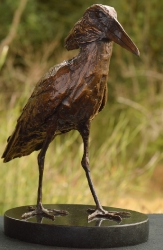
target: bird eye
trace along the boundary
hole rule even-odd
[[[89,15],[90,15],[91,18],[100,18],[100,19],[105,17],[105,14],[101,13],[103,12],[97,11],[91,11]]]
[[[104,16],[104,14],[103,13],[98,11],[97,13],[96,11],[96,16],[99,18],[103,18]]]

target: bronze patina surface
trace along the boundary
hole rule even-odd
[[[65,47],[69,50],[80,49],[79,54],[70,60],[61,63],[51,68],[36,85],[32,94],[17,121],[16,127],[12,135],[8,138],[7,145],[2,157],[7,162],[17,157],[27,156],[36,150],[40,150],[38,157],[39,174],[38,195],[36,208],[31,208],[30,212],[24,214],[23,218],[38,214],[42,214],[54,218],[53,212],[59,214],[67,214],[67,211],[49,210],[44,208],[42,204],[42,182],[44,166],[44,158],[49,145],[56,135],[68,132],[71,130],[78,130],[83,140],[84,147],[84,151],[81,163],[85,171],[89,186],[97,208],[89,210],[89,221],[98,216],[106,217],[110,219],[121,220],[121,217],[129,216],[129,213],[120,211],[116,212],[111,212],[105,211],[101,205],[94,188],[90,175],[88,150],[90,126],[91,121],[105,106],[107,99],[107,79],[112,51],[113,41],[136,55],[139,55],[139,51],[118,21],[116,11],[111,7],[99,4],[95,4],[88,8],[81,19],[73,27],[65,41]]]

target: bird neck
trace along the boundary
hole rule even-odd
[[[106,75],[108,75],[110,60],[112,54],[112,50],[113,42],[97,41],[98,42],[93,42],[83,46],[80,50],[80,52],[78,56],[77,55],[77,60],[78,60],[84,64],[87,64],[87,67],[91,66],[92,70],[94,69],[95,70],[101,71],[101,74]]]

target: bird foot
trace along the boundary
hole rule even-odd
[[[128,212],[122,211],[123,212],[111,211],[107,211],[102,208],[98,208],[94,209],[88,209],[87,212],[91,214],[88,216],[88,220],[89,222],[96,218],[101,218],[105,219],[114,220],[118,222],[121,222],[122,220],[122,218],[128,218],[132,215]]]
[[[25,213],[21,216],[22,219],[26,219],[30,218],[34,216],[40,215],[44,217],[46,217],[52,220],[55,220],[55,216],[62,215],[60,216],[68,215],[68,212],[65,210],[49,209],[45,209],[42,204],[40,204],[35,207],[35,208],[31,206],[28,207],[29,212]]]

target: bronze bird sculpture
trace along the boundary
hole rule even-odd
[[[40,150],[38,157],[39,177],[37,203],[36,207],[22,216],[22,218],[27,218],[34,215],[41,214],[54,218],[55,213],[66,214],[66,211],[50,210],[44,208],[42,202],[42,182],[43,176],[45,155],[49,145],[57,135],[68,132],[71,130],[78,130],[83,140],[84,147],[84,151],[81,163],[85,171],[89,186],[95,202],[96,206],[95,210],[89,210],[89,214],[88,219],[90,220],[98,216],[120,220],[125,213],[105,211],[102,206],[95,191],[90,174],[88,153],[90,126],[91,121],[105,106],[107,99],[107,79],[109,68],[110,60],[112,52],[113,41],[136,55],[139,55],[139,51],[118,21],[116,11],[111,7],[99,4],[94,4],[86,10],[83,16],[73,27],[65,41],[65,46],[67,50],[80,49],[79,54],[75,57],[51,68],[36,85],[32,94],[17,121],[16,127],[13,133],[7,140],[7,145],[2,157],[7,162],[17,157],[27,156],[36,150]]]

